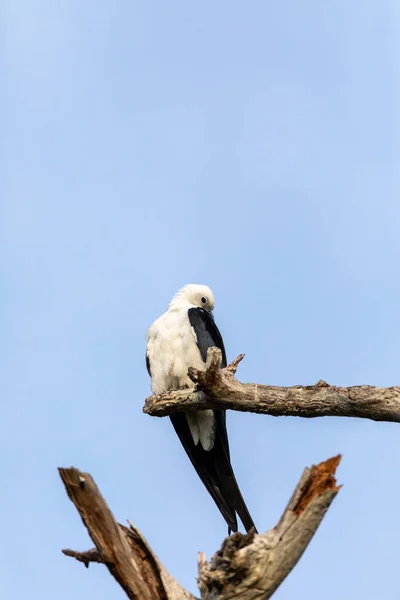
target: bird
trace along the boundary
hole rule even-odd
[[[187,284],[178,291],[169,304],[167,311],[154,321],[148,330],[146,352],[146,366],[151,379],[151,389],[154,394],[161,394],[172,390],[183,389],[194,386],[188,375],[188,368],[204,369],[208,348],[217,346],[221,351],[221,369],[227,366],[226,352],[221,334],[214,320],[213,312],[215,301],[213,293],[207,285]],[[202,410],[198,411],[178,412],[170,416],[171,422],[195,470],[217,506],[228,526],[228,534],[238,531],[237,514],[248,532],[252,529],[257,530],[241,493],[232,468],[227,434],[225,410]]]

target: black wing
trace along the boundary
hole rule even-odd
[[[232,470],[226,426],[226,411],[214,411],[216,428],[214,445],[211,450],[205,451],[201,444],[195,445],[187,422],[186,416],[181,412],[170,417],[176,432],[185,450],[200,478],[214,500],[227,523],[230,530],[237,531],[236,511],[238,513],[247,531],[255,526],[244,501]],[[211,314],[203,309],[199,308],[193,308],[188,310],[189,321],[194,330],[202,359],[206,361],[208,347],[216,346],[221,349],[222,355],[221,367],[227,366],[226,354],[222,338]]]
[[[146,350],[146,366],[149,376],[151,377],[150,365],[150,361]]]
[[[221,350],[222,356],[221,367],[223,368],[227,366],[227,362],[225,349],[222,337],[216,325],[212,314],[205,310],[200,308],[192,308],[188,310],[188,315],[189,321],[195,332],[197,340],[197,344],[203,361],[206,362],[208,348],[215,346]]]

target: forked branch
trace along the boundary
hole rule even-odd
[[[225,540],[220,551],[208,563],[203,554],[199,554],[199,587],[202,600],[225,600],[236,598],[243,600],[267,600],[274,592],[297,563],[310,541],[338,490],[334,474],[340,460],[339,456],[305,470],[279,522],[273,529],[261,535],[237,533]],[[118,525],[91,476],[76,469],[58,469],[70,498],[75,505],[96,547],[86,552],[67,550],[62,551],[88,566],[90,562],[103,562],[131,600],[197,600],[194,596],[182,587],[163,567],[140,532],[131,524],[130,528]]]
[[[178,390],[148,397],[145,402],[144,412],[153,416],[166,416],[176,412],[211,409],[226,409],[277,416],[317,417],[328,416],[355,417],[365,418],[377,421],[400,422],[400,386],[386,388],[364,385],[348,387],[331,386],[322,380],[311,386],[298,385],[287,387],[248,383],[242,383],[235,378],[236,369],[243,356],[242,354],[224,369],[220,369],[221,353],[218,348],[209,348],[204,372],[190,367],[188,373],[195,385],[192,389]]]

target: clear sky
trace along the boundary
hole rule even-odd
[[[1,241],[1,387],[0,598],[76,600],[122,598],[124,594],[101,565],[87,569],[62,555],[61,548],[88,549],[92,544],[58,477],[57,466],[74,466],[91,472],[118,520],[134,521],[168,569],[191,591],[196,591],[196,551],[216,552],[226,533],[225,523],[194,472],[167,419],[155,419],[141,413],[150,385],[144,362],[146,330],[182,284],[207,283],[216,294],[216,319],[225,340],[229,359],[246,352],[237,376],[244,381],[285,385],[314,383],[321,378],[338,385],[367,384],[400,385],[400,319],[399,72],[400,6],[397,0],[282,1],[97,1],[4,0],[1,10]],[[244,496],[260,531],[274,526],[305,466],[343,452],[337,480],[344,485],[300,563],[277,592],[276,598],[398,600],[400,593],[398,573],[400,526],[400,425],[330,418],[309,420],[228,413],[232,461]]]

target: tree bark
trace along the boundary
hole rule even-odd
[[[281,518],[275,527],[262,535],[246,534],[235,534],[225,540],[220,550],[208,564],[202,554],[199,560],[199,585],[202,600],[229,600],[233,598],[243,600],[268,600],[297,563],[311,540],[327,510],[340,488],[336,484],[334,474],[341,457],[337,456],[309,469],[306,468]]]
[[[278,416],[317,417],[327,416],[356,417],[365,418],[377,421],[400,422],[400,387],[392,387],[386,388],[364,385],[348,387],[338,387],[329,385],[322,380],[311,386],[298,385],[287,387],[248,383],[242,383],[235,378],[236,368],[245,355],[240,356],[224,369],[220,369],[221,351],[216,348],[209,348],[204,372],[190,367],[188,374],[196,386],[190,389],[172,391],[164,394],[150,396],[146,399],[143,411],[152,416],[166,416],[177,412],[210,409],[226,409]]]
[[[267,600],[274,592],[297,563],[313,536],[338,490],[334,475],[341,456],[338,456],[305,470],[278,524],[271,530],[261,535],[251,532],[245,535],[236,533],[224,541],[220,549],[208,563],[204,555],[200,553],[198,562],[199,572],[198,581],[202,600],[226,600],[234,598],[245,600]],[[186,590],[167,572],[153,552],[140,532],[131,523],[129,528],[117,523],[91,476],[74,468],[64,469],[60,467],[59,471],[69,497],[76,507],[96,547],[86,552],[63,550],[64,554],[75,558],[87,566],[92,562],[103,562],[131,600],[198,600]]]
[[[196,600],[194,596],[182,587],[165,569],[154,554],[141,533],[131,523],[129,528],[117,523],[90,474],[82,472],[72,467],[67,469],[60,468],[59,472],[69,497],[77,509],[96,548],[85,552],[76,552],[72,550],[63,550],[64,554],[74,557],[88,566],[90,562],[100,562],[105,564],[113,576],[131,600]]]

